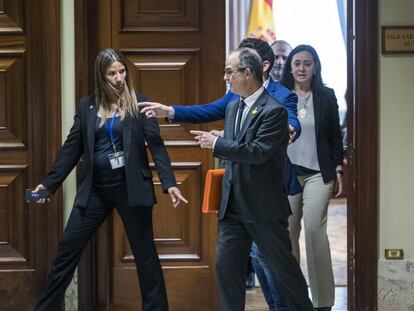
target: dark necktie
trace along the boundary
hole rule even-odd
[[[235,138],[237,138],[239,133],[241,129],[242,124],[241,123],[242,121],[243,111],[246,105],[244,101],[242,100],[240,100],[238,108],[238,113],[236,126],[235,133]]]

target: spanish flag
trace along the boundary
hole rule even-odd
[[[275,31],[274,21],[273,17],[272,4],[273,0],[252,0],[251,11],[250,16],[247,36],[250,37],[260,38],[261,39],[268,42],[273,42],[276,40]]]

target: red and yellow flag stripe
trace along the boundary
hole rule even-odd
[[[272,0],[252,0],[251,10],[250,15],[247,36],[252,37],[259,38],[265,41],[272,42],[276,40],[272,6]]]

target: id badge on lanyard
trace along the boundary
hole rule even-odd
[[[119,151],[119,152],[110,153],[108,156],[111,166],[112,169],[115,169],[120,168],[125,166],[124,159],[124,153],[123,151]]]
[[[109,127],[107,121],[105,123],[105,127],[110,137],[111,142],[114,152],[109,154],[108,155],[108,156],[111,166],[112,169],[117,169],[125,166],[124,156],[124,152],[122,150],[118,151],[116,149],[115,141],[113,137],[113,127],[114,123],[118,110],[119,109],[116,109],[113,117]]]

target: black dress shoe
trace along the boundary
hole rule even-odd
[[[315,308],[315,311],[331,311],[331,307],[317,307],[319,308]]]
[[[254,288],[255,286],[255,274],[254,272],[250,272],[246,277],[246,288],[249,289]]]

